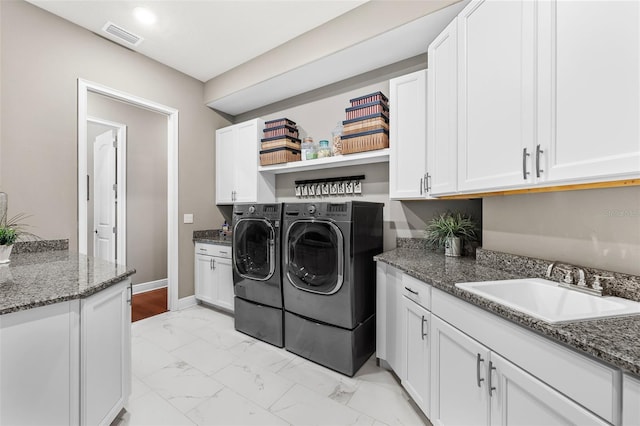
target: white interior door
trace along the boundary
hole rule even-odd
[[[116,261],[116,176],[116,149],[114,145],[115,139],[113,131],[110,130],[96,137],[94,144],[94,164],[93,183],[94,193],[93,197],[94,209],[94,256],[112,262]]]

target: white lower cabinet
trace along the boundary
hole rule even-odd
[[[131,315],[131,282],[126,280],[81,301],[81,357],[80,361],[81,371],[81,425],[107,425],[112,422],[126,403],[131,390]]]
[[[640,426],[640,378],[630,375],[623,376],[620,370],[548,339],[418,280],[383,262],[377,262],[377,357],[386,361],[400,379],[404,388],[434,425],[611,425]]]
[[[609,424],[525,371],[435,316],[432,316],[433,355],[432,362],[433,390],[431,420],[436,425],[605,425]]]
[[[232,272],[231,247],[227,245],[196,243],[195,262],[195,295],[196,299],[223,309],[229,311],[233,311],[234,307],[233,276]]]
[[[429,373],[430,367],[429,363],[430,357],[430,313],[423,307],[403,296],[403,312],[405,328],[404,332],[405,364],[405,378],[401,383],[416,403],[427,416],[430,416],[430,377]]]
[[[131,388],[131,339],[130,280],[126,279],[89,297],[16,312],[0,316],[0,425],[109,425],[127,403]]]

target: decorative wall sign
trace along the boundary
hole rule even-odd
[[[331,196],[341,196],[357,194],[362,194],[362,182],[365,178],[365,175],[350,176],[330,178],[305,180],[295,180],[295,196],[299,198],[305,198],[314,197],[312,198]]]

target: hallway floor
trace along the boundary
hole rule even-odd
[[[133,380],[132,393],[126,412],[113,425],[416,425],[423,425],[426,421],[410,403],[405,392],[389,372],[376,366],[373,356],[352,379],[310,362],[286,351],[272,346],[235,331],[232,317],[200,305],[185,310],[160,314],[132,324],[132,364]]]

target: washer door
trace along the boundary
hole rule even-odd
[[[333,222],[310,219],[303,219],[292,223],[288,229],[285,237],[286,248],[284,253],[287,277],[293,286],[301,290],[319,294],[330,295],[336,293],[341,287],[343,283],[344,253],[342,232]]]
[[[275,269],[275,238],[276,234],[273,225],[265,219],[249,218],[239,220],[234,227],[233,232],[233,262],[234,268],[239,275],[245,278],[253,280],[264,281],[268,280],[273,276]]]

